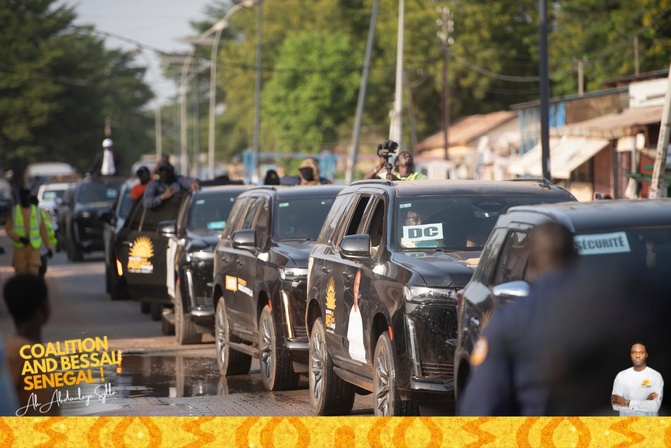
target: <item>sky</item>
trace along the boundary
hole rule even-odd
[[[93,24],[97,30],[111,33],[140,42],[144,46],[158,49],[168,52],[186,52],[189,48],[189,44],[180,42],[176,39],[194,36],[194,32],[190,26],[190,21],[199,21],[205,18],[204,12],[206,5],[214,4],[216,0],[81,0],[77,1],[65,0],[65,4],[75,7],[78,18],[74,23],[79,25]],[[139,53],[136,60],[138,65],[147,66],[149,57],[153,66],[149,66],[144,81],[152,88],[162,104],[168,102],[176,93],[175,81],[162,78],[159,59],[154,51],[147,49],[143,51],[146,57]],[[105,45],[109,48],[120,48],[130,51],[138,47],[118,39],[107,36]]]

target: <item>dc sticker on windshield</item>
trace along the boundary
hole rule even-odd
[[[151,240],[147,237],[141,236],[134,241],[129,252],[127,268],[129,273],[149,274],[153,273],[153,265],[150,261],[154,254],[154,249]]]
[[[431,241],[443,238],[443,227],[442,223],[436,223],[432,224],[426,224],[410,226],[403,226],[403,239],[410,241]]]
[[[579,235],[574,237],[574,242],[576,249],[580,255],[592,255],[603,254],[624,253],[631,252],[630,246],[625,232],[612,232],[614,233],[585,235]]]

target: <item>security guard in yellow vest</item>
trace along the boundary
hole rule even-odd
[[[22,189],[19,196],[20,203],[13,208],[12,219],[8,219],[5,225],[7,235],[12,239],[14,248],[13,263],[16,273],[31,273],[38,276],[41,265],[40,250],[43,243],[49,255],[53,256],[52,247],[45,220],[41,218],[39,211],[31,202],[31,192],[27,189]]]
[[[52,248],[57,248],[58,239],[57,239],[49,213],[43,209],[39,209],[39,201],[37,197],[33,195],[31,198],[31,204],[38,208],[38,211],[40,215],[40,219],[44,221]],[[47,270],[47,259],[49,257],[49,250],[42,244],[40,253],[41,265],[39,272],[39,277],[44,277]]]

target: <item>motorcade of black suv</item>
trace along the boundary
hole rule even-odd
[[[473,369],[470,359],[474,346],[498,308],[527,295],[529,291],[527,266],[529,251],[529,234],[534,227],[547,222],[557,222],[567,227],[574,235],[574,243],[579,255],[580,271],[584,272],[595,266],[607,270],[609,265],[619,269],[641,267],[671,270],[671,199],[653,200],[608,200],[580,203],[573,202],[515,207],[499,218],[484,249],[481,260],[470,282],[460,294],[458,310],[458,339],[454,363],[457,399],[466,386]]]
[[[174,231],[179,210],[186,192],[179,192],[153,209],[146,209],[142,200],[135,200],[122,228],[116,236],[113,248],[115,258],[114,263],[118,281],[116,285],[123,296],[141,302],[141,312],[150,312],[153,320],[161,320],[163,313],[163,307],[172,305],[167,287],[167,256],[168,238]],[[163,334],[170,334],[174,329],[164,319],[162,328]]]
[[[65,192],[62,199],[58,201],[57,217],[58,221],[57,235],[62,248],[66,251],[68,258],[73,261],[81,261],[85,253],[104,250],[103,236],[104,224],[99,218],[104,213],[108,212],[118,195],[124,179],[113,177],[89,177],[79,181]]]
[[[514,205],[576,200],[570,193],[543,180],[517,181],[424,181],[404,182],[370,180],[354,182],[338,195],[310,256],[308,280],[308,302],[305,320],[309,338],[309,375],[310,397],[313,408],[318,415],[346,414],[351,411],[356,393],[373,393],[375,415],[415,415],[422,403],[450,402],[454,400],[453,365],[457,334],[456,294],[470,279],[484,244],[498,217]]]
[[[213,281],[214,249],[219,240],[219,236],[226,225],[229,215],[237,196],[250,187],[243,185],[230,185],[232,186],[207,187],[184,196],[175,224],[175,229],[168,234],[167,275],[168,294],[172,299],[173,307],[164,310],[163,318],[168,320],[175,328],[176,341],[180,344],[195,344],[201,342],[203,333],[214,333]]]
[[[270,391],[296,388],[300,374],[307,372],[308,341],[304,324],[308,262],[308,257],[320,231],[325,218],[342,186],[325,186],[259,187],[245,191],[237,198],[225,228],[215,249],[214,278],[215,333],[218,365],[222,375],[244,374],[249,371],[252,357],[259,358],[264,386]]]
[[[132,189],[139,181],[136,179],[129,179],[122,186],[116,201],[108,211],[100,215],[100,220],[104,222],[103,237],[103,242],[105,258],[105,279],[106,291],[110,296],[110,300],[122,300],[128,298],[126,289],[121,278],[119,277],[116,264],[115,243],[120,230],[122,229],[126,219],[133,205],[130,195]]]

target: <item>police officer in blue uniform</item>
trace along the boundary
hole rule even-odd
[[[475,345],[471,359],[475,371],[459,402],[459,415],[545,415],[549,391],[543,373],[546,334],[542,322],[548,305],[562,295],[562,290],[573,274],[572,268],[577,257],[570,231],[558,223],[547,223],[534,228],[530,236],[528,276],[531,281],[529,296],[497,310],[479,341]]]

